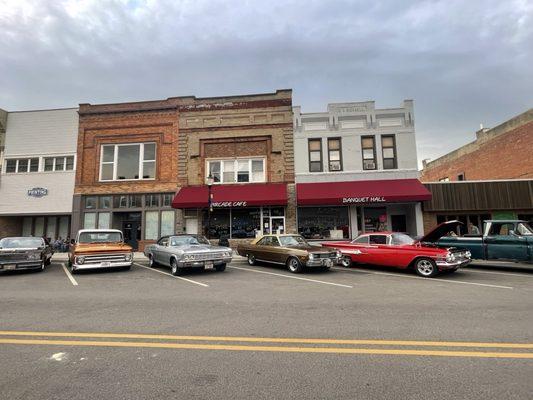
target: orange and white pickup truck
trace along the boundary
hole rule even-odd
[[[119,268],[120,269],[129,270],[133,262],[133,256],[132,247],[124,243],[122,232],[120,230],[108,229],[85,229],[78,232],[75,243],[70,248],[68,265],[71,271],[74,272],[85,269]]]

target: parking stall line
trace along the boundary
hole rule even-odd
[[[401,278],[413,279],[430,282],[437,283],[443,282],[448,283],[462,284],[494,288],[513,290],[514,287],[499,285],[486,284],[484,283],[470,282],[458,280],[453,280],[438,278],[424,278],[416,276],[410,276],[406,275],[382,272],[366,270],[365,268],[364,272],[366,273],[378,275],[383,275]],[[364,271],[351,270],[337,267],[333,267],[334,270],[343,271],[351,273],[359,273]]]
[[[63,269],[68,278],[72,284],[72,285],[77,286],[79,285],[72,275],[66,266],[65,263],[61,263]]]
[[[509,276],[522,277],[533,278],[533,273],[530,275],[519,273],[503,272],[487,271],[483,271],[475,269],[469,268],[470,269],[466,269],[462,272],[471,272],[485,274],[502,275]]]
[[[209,287],[209,285],[207,284],[196,281],[179,276],[175,276],[169,273],[161,271],[157,269],[152,268],[142,265],[138,263],[132,263],[135,265],[139,267],[165,275],[191,283],[204,287]]]
[[[283,274],[275,273],[264,271],[260,271],[253,269],[249,268],[245,268],[233,266],[228,266],[228,268],[233,268],[235,269],[258,273],[282,277],[286,278],[299,280],[328,285],[341,287],[348,288],[353,288],[353,286],[331,282],[324,281],[307,278],[300,277]]]

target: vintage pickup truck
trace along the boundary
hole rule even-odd
[[[446,236],[441,237],[435,242],[439,246],[452,246],[469,250],[471,254],[472,259],[495,260],[508,260],[524,262],[533,262],[533,230],[529,224],[525,221],[519,220],[486,220],[484,224],[482,235]],[[454,231],[460,223],[459,221],[448,221],[449,232]]]

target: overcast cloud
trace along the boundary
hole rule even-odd
[[[479,124],[493,126],[533,106],[533,3],[527,0],[409,1],[331,1],[107,0],[26,1],[22,0],[0,0],[0,107],[9,111],[74,106],[82,102],[99,103],[133,101],[185,95],[208,96],[269,92],[279,88],[293,88],[294,105],[301,105],[303,112],[324,111],[328,102],[376,100],[376,107],[400,106],[402,99],[414,99],[419,158],[434,158],[473,139]]]

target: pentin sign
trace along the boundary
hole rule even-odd
[[[27,193],[28,196],[40,198],[41,197],[48,195],[48,189],[40,187],[36,187],[28,190]]]

